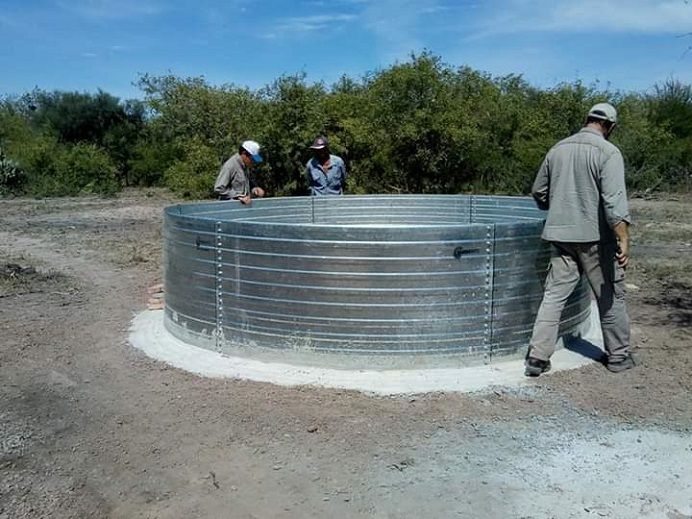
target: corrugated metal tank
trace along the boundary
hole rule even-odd
[[[336,367],[406,367],[466,365],[525,353],[541,295],[549,257],[549,246],[540,239],[544,215],[529,198],[457,195],[406,195],[390,196],[295,197],[254,200],[250,208],[233,201],[176,205],[166,208],[164,223],[166,327],[173,335],[195,345],[234,355]],[[562,333],[578,333],[590,313],[588,286],[582,281],[563,313]]]

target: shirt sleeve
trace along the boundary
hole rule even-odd
[[[631,224],[631,218],[629,213],[625,181],[624,166],[623,158],[620,152],[616,150],[611,153],[606,159],[601,169],[600,179],[601,197],[606,219],[611,228],[623,221]]]
[[[232,191],[230,188],[230,167],[228,163],[225,163],[222,167],[217,177],[214,187],[214,192],[218,194],[221,198],[233,198],[229,195]]]
[[[547,155],[540,167],[532,187],[532,195],[539,209],[546,210],[549,208],[549,186],[550,182],[549,167],[549,155]]]
[[[220,197],[227,199],[234,199],[246,195],[244,187],[244,180],[237,170],[231,163],[225,163],[218,176],[215,184],[214,191],[219,194]]]
[[[305,172],[307,179],[309,188],[312,195],[322,195],[326,193],[327,183],[326,177],[320,166],[316,166],[316,160],[310,159],[307,163]]]

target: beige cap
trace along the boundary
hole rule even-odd
[[[589,110],[588,117],[593,118],[600,119],[614,123],[618,122],[617,121],[617,111],[611,104],[607,103],[598,103]]]

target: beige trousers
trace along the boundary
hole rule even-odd
[[[552,242],[552,251],[549,270],[546,280],[544,296],[537,315],[530,344],[530,356],[542,360],[548,360],[554,351],[558,336],[558,330],[561,314],[568,298],[578,283],[584,273],[597,300],[605,349],[610,361],[618,361],[625,357],[629,350],[630,328],[625,299],[624,269],[619,266],[615,258],[616,245],[607,243],[574,243]]]

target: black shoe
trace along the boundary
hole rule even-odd
[[[614,361],[607,361],[606,368],[610,371],[614,373],[618,373],[632,368],[636,366],[634,359],[631,354],[627,354],[626,356],[618,360]]]
[[[549,360],[545,361],[531,357],[527,357],[525,364],[525,375],[531,377],[537,377],[543,373],[548,372],[551,368],[551,364]]]

